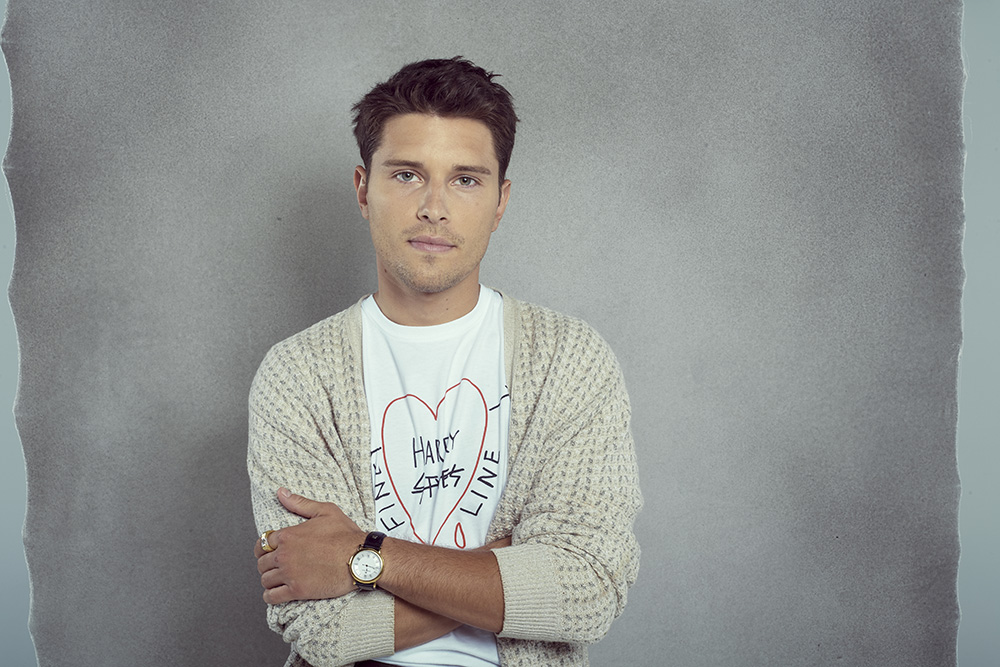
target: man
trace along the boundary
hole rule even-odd
[[[248,465],[259,538],[255,550],[271,627],[293,646],[287,665],[397,664],[402,665],[587,665],[586,644],[600,639],[624,606],[628,587],[636,580],[639,550],[631,528],[641,503],[629,422],[630,410],[619,367],[605,342],[581,321],[512,299],[479,284],[479,265],[509,201],[512,184],[505,178],[517,120],[509,93],[488,73],[462,58],[409,64],[355,105],[355,132],[364,166],[355,168],[354,183],[361,214],[369,222],[376,257],[378,292],[272,348],[263,362],[251,390]]]

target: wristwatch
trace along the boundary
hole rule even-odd
[[[373,590],[377,587],[376,583],[384,571],[384,562],[380,553],[381,546],[386,534],[379,532],[372,532],[367,535],[365,542],[361,545],[348,563],[351,574],[357,587],[362,590]]]

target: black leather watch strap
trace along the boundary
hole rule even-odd
[[[362,548],[380,550],[384,539],[387,536],[381,532],[375,531],[368,534]]]

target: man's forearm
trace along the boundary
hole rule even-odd
[[[416,646],[438,638],[454,630],[463,624],[458,621],[427,610],[412,604],[399,597],[394,597],[394,632],[395,650],[398,651]]]
[[[379,586],[395,596],[423,609],[478,628],[497,633],[503,629],[504,599],[499,567],[491,549],[464,551],[428,546],[386,537],[381,552],[385,562],[385,572],[379,581]]]

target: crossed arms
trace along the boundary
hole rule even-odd
[[[524,355],[513,380],[508,483],[486,538],[490,548],[462,552],[388,539],[384,542],[385,573],[376,592],[355,592],[346,564],[368,531],[379,529],[371,485],[371,438],[362,382],[352,350],[329,324],[275,346],[262,364],[251,390],[248,465],[257,530],[277,530],[270,541],[278,549],[258,560],[270,624],[312,666],[335,665],[388,655],[400,648],[429,640],[465,623],[497,633],[501,649],[513,640],[541,643],[582,644],[599,640],[624,607],[627,589],[636,578],[639,552],[631,527],[641,504],[629,423],[628,401],[617,365],[601,339],[585,330],[557,352],[573,356],[573,363],[553,364],[543,382],[518,384],[517,377],[532,377],[531,359],[551,359],[543,354]],[[278,488],[290,488],[294,495],[279,499]]]
[[[430,641],[464,624],[499,633],[503,624],[503,594],[498,564],[490,549],[510,545],[509,538],[493,542],[485,548],[466,552],[418,544],[387,537],[380,551],[386,565],[378,586],[394,596],[394,646],[396,651]],[[302,600],[339,598],[355,590],[353,579],[349,576],[346,564],[367,535],[333,503],[322,503],[293,494],[283,487],[276,494],[283,507],[306,521],[270,534],[269,543],[275,550],[265,554],[258,539],[254,548],[266,603],[273,605]]]

